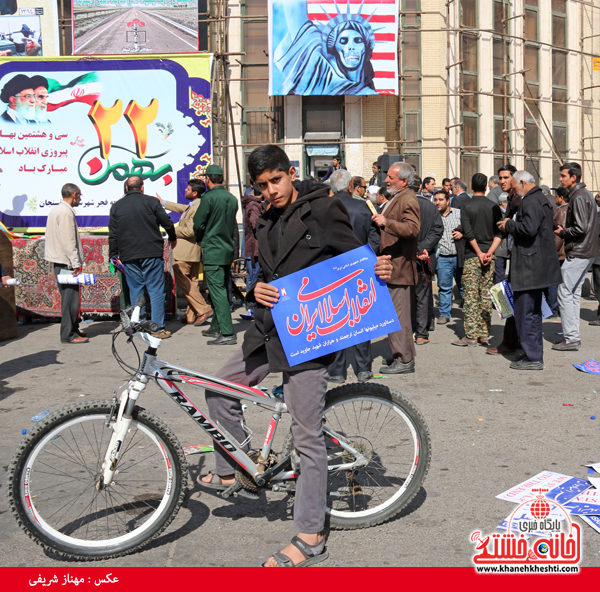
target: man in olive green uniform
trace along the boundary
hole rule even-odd
[[[230,307],[227,291],[234,253],[232,230],[236,222],[236,214],[238,207],[238,200],[223,187],[223,169],[216,165],[209,165],[206,169],[206,183],[209,190],[202,199],[194,218],[194,232],[197,242],[201,244],[203,255],[204,275],[211,298],[214,312],[209,330],[202,331],[203,336],[216,337],[214,341],[208,341],[208,345],[236,345],[238,340],[234,334]]]

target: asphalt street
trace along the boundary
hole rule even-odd
[[[89,55],[102,54],[145,53],[187,53],[197,50],[197,37],[190,34],[157,17],[137,8],[133,8],[129,11],[100,24],[76,39],[77,54]],[[138,24],[138,44],[134,40],[134,28],[126,26],[135,19],[140,20],[144,25]]]
[[[600,357],[600,328],[587,325],[595,315],[596,301],[582,300],[582,349],[577,352],[552,352],[550,343],[560,338],[561,324],[544,323],[545,367],[543,371],[510,371],[507,357],[486,355],[484,347],[458,348],[449,342],[462,334],[462,312],[455,307],[451,324],[436,327],[429,344],[418,347],[415,374],[376,381],[397,389],[413,401],[427,420],[432,440],[432,463],[423,487],[413,502],[396,519],[369,529],[331,532],[328,543],[330,557],[325,566],[469,566],[475,549],[469,538],[474,530],[491,534],[516,506],[494,496],[544,470],[585,478],[584,463],[599,462],[600,397],[585,398],[593,389],[600,392],[600,377],[576,371],[572,364]],[[90,399],[108,399],[127,377],[114,360],[110,350],[113,321],[98,320],[86,326],[91,342],[76,346],[59,343],[59,324],[34,324],[19,327],[19,339],[0,343],[0,450],[3,493],[6,489],[6,469],[24,429],[32,426],[31,417],[48,407],[52,412],[67,404]],[[212,454],[188,456],[191,480],[188,499],[170,527],[145,550],[116,560],[96,562],[95,566],[258,566],[273,552],[286,546],[294,533],[290,502],[285,494],[268,492],[258,502],[238,498],[229,502],[201,490],[194,478],[214,466]],[[159,358],[214,374],[234,348],[208,346],[199,329],[173,322],[166,324],[174,335],[163,343]],[[45,552],[19,529],[4,494],[0,498],[0,560],[4,566],[68,566],[72,563]],[[168,423],[184,446],[208,443],[208,438],[153,384],[139,403]],[[582,566],[600,566],[600,534],[582,523]],[[248,422],[261,442],[270,414],[250,409]],[[374,343],[374,371],[389,354],[386,338]],[[500,343],[502,323],[493,312],[493,345]],[[249,324],[235,313],[238,344]],[[271,388],[280,382],[280,376],[271,374],[263,383]],[[128,344],[121,340],[119,351],[133,360]],[[280,428],[275,444],[276,450],[287,430]],[[356,380],[351,370],[347,381]],[[203,403],[202,391],[196,399]]]

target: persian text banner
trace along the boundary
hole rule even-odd
[[[269,82],[271,95],[349,95],[398,94],[398,24],[399,0],[298,0],[269,0],[269,56],[270,75]]]
[[[9,226],[45,226],[48,210],[61,200],[61,187],[68,182],[80,186],[83,197],[77,212],[80,227],[106,226],[111,205],[123,195],[124,182],[131,174],[143,177],[145,194],[157,194],[170,201],[178,201],[190,177],[201,175],[211,160],[210,54],[173,56],[150,59],[106,59],[94,61],[65,58],[50,60],[0,60],[0,138],[1,170],[0,219]]]
[[[370,247],[366,245],[277,280],[270,283],[279,289],[280,296],[279,301],[272,309],[273,319],[288,361],[291,366],[400,330],[400,325],[386,284],[375,275],[374,268],[377,258]]]

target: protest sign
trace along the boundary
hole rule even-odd
[[[67,182],[77,184],[83,193],[77,212],[79,227],[103,227],[107,225],[111,205],[123,195],[124,181],[131,175],[141,176],[145,193],[151,195],[158,193],[166,200],[177,202],[190,178],[201,175],[211,160],[210,54],[198,54],[140,59],[108,58],[98,61],[63,58],[36,60],[0,60],[0,154],[2,158],[2,191],[0,195],[0,220],[11,227],[45,226],[49,210],[61,200],[61,187]],[[15,92],[33,99],[14,103]]]
[[[549,471],[543,471],[524,482],[519,484],[496,496],[499,500],[500,499],[517,503],[521,503],[535,497],[532,489],[544,488],[549,490],[545,495],[545,497],[563,505],[570,500],[589,488],[590,484],[587,480],[577,478]]]
[[[592,359],[588,361],[580,364],[573,364],[575,368],[581,371],[592,374],[600,375],[600,363]]]
[[[280,296],[279,301],[272,309],[273,318],[284,350],[291,366],[400,330],[400,325],[386,284],[375,275],[374,268],[377,258],[370,247],[366,245],[277,280],[269,284],[279,289]]]
[[[502,321],[514,315],[514,295],[512,291],[511,285],[505,280],[491,287],[489,294],[493,303]],[[553,315],[552,311],[547,303],[545,296],[542,294],[542,319],[545,319]]]

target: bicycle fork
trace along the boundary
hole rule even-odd
[[[125,437],[128,432],[133,419],[132,414],[140,394],[144,391],[148,382],[148,377],[142,374],[138,374],[135,380],[129,381],[128,385],[121,393],[121,398],[116,419],[113,425],[113,432],[102,465],[102,471],[96,484],[96,488],[101,491],[113,483],[114,476],[117,472],[117,466],[119,457]],[[108,419],[108,426],[113,418],[113,411]]]

